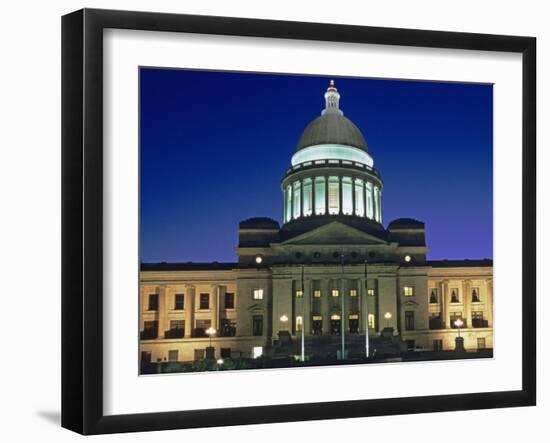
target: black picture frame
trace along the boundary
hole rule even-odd
[[[95,434],[340,418],[525,406],[536,405],[536,94],[536,38],[525,37],[356,26],[173,14],[84,9],[62,17],[62,426],[83,434]],[[521,312],[522,320],[522,390],[513,391],[299,404],[274,405],[105,416],[103,410],[103,344],[102,340],[103,216],[103,150],[102,146],[103,130],[103,30],[108,28],[324,41],[509,52],[522,54],[522,151],[523,239]]]

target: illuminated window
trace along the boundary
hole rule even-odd
[[[348,215],[352,215],[353,211],[353,206],[352,183],[352,179],[349,177],[342,177],[342,200],[343,198],[342,207],[342,213]]]
[[[368,296],[375,296],[375,292],[374,288],[368,288],[367,291]]]
[[[301,290],[296,290],[295,295],[297,298],[301,298],[303,295],[303,291]]]
[[[301,333],[303,324],[303,320],[302,316],[297,316],[296,319],[296,331]]]
[[[369,219],[373,219],[374,217],[373,205],[372,184],[368,182],[367,181],[365,185],[366,201],[366,214]]]
[[[286,223],[290,221],[292,217],[292,190],[290,185],[288,185],[286,189],[286,206],[285,217]]]
[[[255,289],[253,293],[253,299],[258,300],[262,300],[263,298],[263,289]]]
[[[358,334],[359,332],[359,315],[355,314],[350,314],[352,315],[349,315],[348,325],[350,334]]]
[[[309,177],[303,181],[303,215],[308,216],[312,215],[313,210],[312,181]]]
[[[321,296],[321,290],[314,290],[314,293],[313,294],[314,298],[320,298]]]
[[[339,181],[338,177],[329,177],[328,191],[329,209],[329,214],[338,214],[340,209],[339,194]]]
[[[450,315],[450,322],[451,328],[455,329],[459,327],[456,323],[459,319],[462,323],[461,327],[466,329],[466,323],[463,318],[461,312],[451,312]]]
[[[355,214],[358,216],[363,217],[365,213],[364,196],[365,196],[364,191],[364,182],[360,179],[355,179]]]
[[[341,318],[339,314],[334,314],[330,316],[331,320],[340,320]]]
[[[414,296],[414,288],[410,286],[404,286],[403,289],[403,295],[407,297]]]
[[[368,325],[369,329],[375,329],[375,318],[374,314],[368,314]]]
[[[478,350],[482,350],[486,349],[486,339],[481,337],[478,337],[477,340],[477,348]]]
[[[293,215],[294,219],[296,219],[300,217],[301,213],[301,183],[298,181],[293,183]]]
[[[357,290],[355,289],[351,289],[350,292],[350,297],[356,297],[357,295]]]
[[[315,180],[315,214],[320,215],[325,214],[326,210],[326,203],[325,196],[326,188],[325,177],[316,177]]]
[[[338,297],[339,295],[339,290],[337,289],[332,289],[332,296],[334,297]]]

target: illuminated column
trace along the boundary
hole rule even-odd
[[[463,281],[464,305],[466,320],[466,327],[470,328],[472,327],[471,296],[471,281],[467,280]]]
[[[311,212],[311,216],[315,216],[316,214],[316,184],[315,177],[312,177],[311,180],[312,185],[311,192],[311,206],[312,210]]]
[[[342,176],[338,176],[338,187],[339,203],[338,214],[343,214],[343,189]]]
[[[356,181],[354,177],[351,177],[352,182],[351,186],[352,200],[352,215],[356,217]]]
[[[440,302],[441,316],[442,326],[445,330],[446,329],[448,324],[447,313],[447,291],[448,281],[444,280],[439,283],[440,289]]]
[[[330,335],[330,298],[331,296],[329,279],[323,279],[321,286],[322,290],[321,299],[322,328],[323,335]]]
[[[487,279],[486,281],[485,279],[486,291],[486,307],[487,315],[488,327],[493,327],[493,280],[491,279]]]
[[[186,290],[184,302],[185,314],[185,337],[189,338],[193,336],[194,322],[195,296],[195,287],[191,285],[186,285]]]
[[[304,287],[302,296],[304,297],[304,311],[302,314],[302,323],[304,330],[306,336],[311,334],[311,288],[312,287],[310,278],[309,279],[304,280]]]
[[[211,288],[211,325],[214,329],[218,330],[219,308],[219,285],[212,285]]]
[[[325,215],[328,215],[329,213],[329,176],[325,176]]]

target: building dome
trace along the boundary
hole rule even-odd
[[[362,134],[356,125],[350,120],[339,112],[325,112],[324,114],[316,118],[306,127],[299,140],[297,147],[297,151],[311,146],[331,144],[350,146],[367,151],[367,145]]]

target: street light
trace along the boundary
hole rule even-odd
[[[460,329],[463,325],[464,324],[462,320],[463,319],[457,318],[459,319],[455,320],[454,324],[458,329],[458,336],[460,339]]]
[[[389,321],[392,317],[392,314],[390,312],[386,312],[384,316],[384,317],[387,321],[387,326],[389,329]]]
[[[212,336],[216,334],[216,329],[210,327],[205,331],[207,335],[208,334],[210,339],[209,346],[212,347]]]
[[[217,361],[218,366],[219,365],[222,365],[224,362],[225,361],[221,358],[220,357]]]

